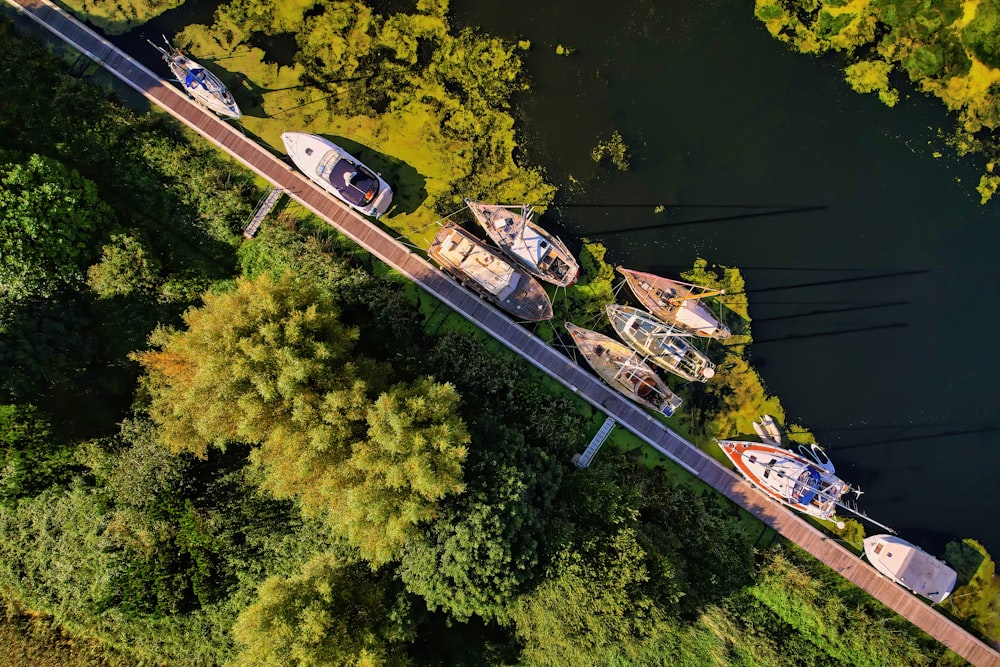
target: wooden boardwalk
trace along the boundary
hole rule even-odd
[[[269,151],[192,102],[177,87],[165,81],[46,0],[6,0],[40,24],[107,69],[111,73],[218,146],[383,261],[489,333],[510,348],[707,483],[902,616],[975,665],[1000,667],[1000,654],[912,594],[888,580],[863,561],[793,513],[766,498],[738,477],[551,347],[458,284],[377,226],[345,207]]]

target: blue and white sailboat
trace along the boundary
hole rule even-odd
[[[175,78],[190,97],[211,111],[224,118],[233,119],[241,119],[242,113],[229,90],[217,76],[170,44],[164,37],[167,48],[161,47],[150,41],[149,43],[160,52]]]

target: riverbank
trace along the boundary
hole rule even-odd
[[[78,498],[75,500],[73,501],[76,502],[76,500],[80,500],[81,503],[83,501]]]

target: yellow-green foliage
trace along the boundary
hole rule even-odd
[[[980,179],[977,189],[981,196],[981,204],[988,202],[1000,187],[1000,176],[991,174],[983,174]]]
[[[876,52],[880,59],[861,58],[846,65],[846,81],[858,92],[877,92],[881,100],[891,107],[899,101],[899,94],[888,82],[894,68],[905,72],[918,88],[939,98],[957,115],[952,143],[960,153],[985,152],[991,159],[1000,154],[1000,140],[991,134],[1000,124],[1000,0],[942,0],[938,2],[915,2],[911,0],[756,0],[755,13],[773,36],[801,52],[818,55],[833,50],[846,52],[850,56],[865,47]],[[998,185],[990,174],[985,174],[977,188],[984,204],[992,197]]]
[[[966,539],[961,542],[952,542],[947,545],[945,559],[957,572],[959,586],[944,603],[946,610],[958,617],[966,620],[978,631],[991,640],[1000,642],[1000,577],[996,573],[995,563],[982,545],[973,539]]]
[[[893,67],[890,63],[880,60],[863,60],[848,66],[845,70],[845,77],[848,83],[855,91],[860,93],[877,92],[881,100],[889,107],[895,106],[899,98],[899,93],[889,83],[888,76]]]
[[[629,149],[622,136],[618,130],[614,130],[608,139],[599,140],[596,146],[591,150],[591,157],[593,161],[599,164],[606,159],[620,171],[628,171],[630,166],[629,157]]]
[[[143,24],[167,11],[183,4],[184,0],[65,0],[64,4],[75,14],[87,20],[108,34],[115,35],[124,33]]]
[[[347,0],[322,4],[323,12],[310,11],[317,3],[306,0],[284,3],[237,0],[219,8],[212,26],[188,26],[178,40],[229,82],[246,114],[242,120],[247,130],[281,151],[280,133],[290,129],[329,136],[383,175],[394,189],[394,205],[381,221],[423,246],[429,242],[435,221],[462,208],[462,197],[501,201],[525,201],[544,207],[555,192],[540,169],[514,163],[512,155],[517,145],[508,96],[526,88],[517,45],[470,30],[453,31],[446,16],[446,1],[419,1],[414,12],[383,16],[362,2]],[[293,67],[264,62],[264,52],[248,45],[252,33],[277,34],[295,31],[298,45]]]

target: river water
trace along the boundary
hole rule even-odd
[[[531,48],[523,54],[533,87],[517,104],[525,160],[543,165],[560,189],[558,205],[545,219],[569,236],[598,238],[609,247],[608,261],[656,273],[675,274],[699,258],[744,269],[754,324],[753,360],[771,392],[781,397],[790,419],[811,428],[828,450],[843,479],[865,489],[861,509],[937,555],[952,538],[975,537],[1000,556],[1000,485],[992,481],[1000,465],[1000,430],[991,382],[1000,376],[1000,357],[992,352],[990,333],[996,321],[989,297],[1000,276],[996,205],[979,206],[977,161],[956,158],[938,137],[937,129],[950,127],[942,105],[921,96],[900,78],[901,102],[894,110],[848,89],[834,59],[817,59],[789,52],[753,18],[751,3],[732,0],[634,0],[628,3],[457,0],[452,3],[454,20],[506,38],[531,40]],[[143,35],[173,34],[190,21],[208,22],[214,0],[190,1],[140,30]],[[628,172],[596,168],[589,151],[616,128],[632,150]],[[115,40],[148,61],[152,50],[135,33]],[[574,51],[558,56],[558,45]]]
[[[979,205],[977,161],[956,158],[936,134],[950,125],[942,106],[898,80],[903,99],[894,110],[848,89],[834,59],[818,59],[789,52],[752,17],[752,3],[729,0],[543,3],[520,0],[497,3],[453,1],[458,25],[479,25],[489,33],[533,42],[525,57],[533,89],[519,104],[527,159],[544,165],[560,188],[559,223],[573,235],[600,238],[609,248],[609,262],[672,275],[699,257],[744,269],[754,324],[753,360],[771,392],[781,397],[790,418],[810,428],[827,448],[842,477],[866,490],[859,507],[936,554],[953,538],[975,537],[1000,556],[1000,430],[992,382],[1000,376],[1000,355],[993,353],[991,333],[997,319],[990,296],[1000,280],[998,207]],[[590,148],[617,128],[633,151],[630,171],[596,170]],[[567,57],[555,53],[559,45],[575,50]]]

